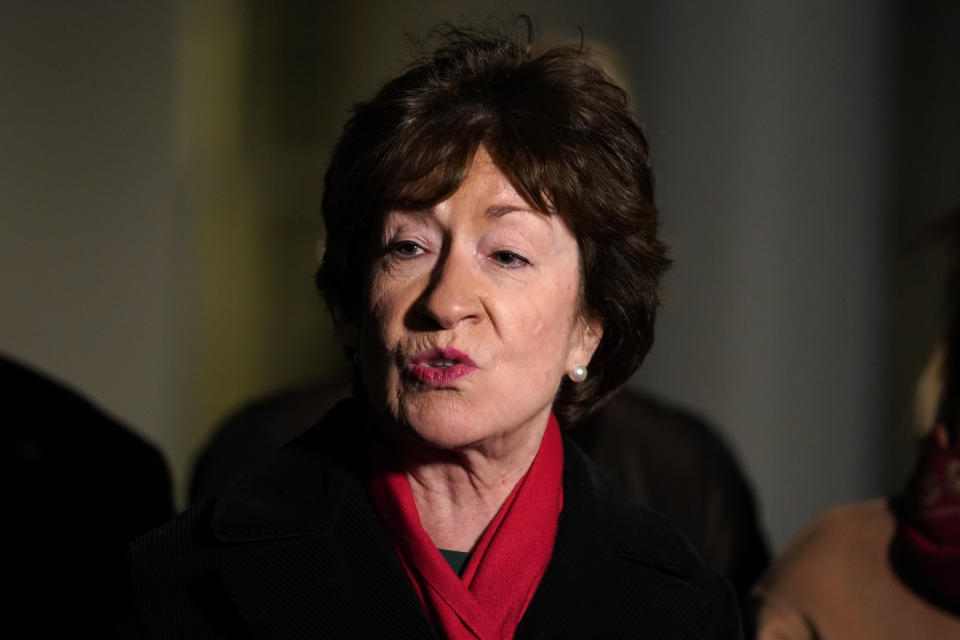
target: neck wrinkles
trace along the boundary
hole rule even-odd
[[[542,425],[513,432],[504,436],[498,442],[486,442],[454,451],[434,449],[428,445],[405,447],[402,455],[405,473],[424,529],[436,547],[459,551],[471,551],[504,502],[529,469],[539,450],[547,423],[545,418]]]

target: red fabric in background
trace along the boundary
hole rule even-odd
[[[933,434],[924,441],[916,469],[909,483],[903,500],[899,523],[901,548],[911,563],[948,604],[960,609],[960,446],[955,442],[944,447]]]
[[[530,468],[508,497],[477,543],[461,577],[456,575],[424,530],[405,474],[401,471],[382,471],[372,475],[369,486],[373,501],[394,547],[432,623],[439,632],[452,640],[507,640],[512,637],[543,576],[552,553],[563,499],[562,492],[563,450],[558,423],[551,414],[539,451]]]

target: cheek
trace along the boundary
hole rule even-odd
[[[565,283],[553,282],[553,283],[536,288],[511,305],[510,318],[506,325],[511,327],[517,353],[524,357],[529,367],[543,370],[564,369],[566,351],[574,326],[574,321],[577,298],[576,286]]]
[[[381,339],[389,335],[396,311],[398,297],[396,287],[391,285],[390,280],[381,273],[375,273],[370,280],[366,302],[367,307],[366,318],[368,323],[367,330],[368,337],[377,339]]]
[[[365,308],[359,334],[359,349],[364,377],[367,381],[368,391],[371,384],[382,386],[385,366],[391,342],[391,334],[390,319],[392,315],[391,299],[384,287],[373,277],[365,301]]]
[[[395,413],[392,405],[396,383],[396,377],[392,367],[391,350],[397,341],[396,330],[391,321],[394,316],[394,304],[388,288],[373,278],[370,285],[366,299],[366,306],[359,336],[359,350],[361,377],[368,396],[375,406],[389,413]]]

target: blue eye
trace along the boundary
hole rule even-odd
[[[407,240],[402,240],[391,244],[388,248],[388,252],[393,255],[402,258],[406,258],[415,257],[423,253],[423,249],[415,242]]]
[[[522,267],[530,264],[527,259],[513,252],[503,250],[505,251],[498,251],[492,254],[492,259],[502,266],[512,268]]]

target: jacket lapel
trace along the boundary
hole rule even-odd
[[[347,404],[340,404],[322,422],[282,450],[267,466],[249,475],[218,501],[211,518],[211,533],[223,548],[217,565],[223,586],[255,636],[267,639],[308,638],[323,630],[323,637],[437,638],[382,529],[357,473],[341,461],[351,459],[344,442],[328,435],[355,432],[357,426]]]
[[[374,522],[359,523],[347,529],[239,545],[223,558],[219,566],[224,585],[240,613],[257,637],[276,639],[310,637],[322,629],[324,637],[339,638],[366,637],[431,638],[435,636],[409,583],[389,545]],[[371,580],[369,576],[378,576],[380,580]]]
[[[647,637],[700,637],[696,632],[686,635],[677,633],[686,614],[695,629],[698,622],[690,613],[677,610],[677,603],[699,603],[698,586],[690,583],[697,560],[680,537],[665,527],[661,519],[648,511],[639,510],[624,497],[574,443],[565,440],[564,509],[560,516],[557,538],[550,564],[514,638]]]
[[[350,451],[327,434],[356,433],[357,423],[340,404],[322,422],[281,451],[270,464],[248,477],[216,503],[209,527],[218,549],[217,569],[223,587],[255,636],[266,639],[309,638],[319,633],[330,638],[379,637],[409,639],[437,638],[380,524],[356,468],[350,465]],[[699,562],[679,536],[656,515],[631,505],[573,443],[565,440],[564,503],[551,562],[517,630],[515,638],[640,637],[704,637],[703,579],[690,581]],[[687,631],[678,634],[677,619]]]
[[[604,556],[593,505],[593,492],[587,479],[580,451],[564,439],[564,506],[559,519],[557,535],[551,560],[534,596],[516,632],[515,638],[552,638],[597,637],[597,621],[594,613],[604,609],[596,606],[608,596],[606,581],[609,577],[604,569]]]

